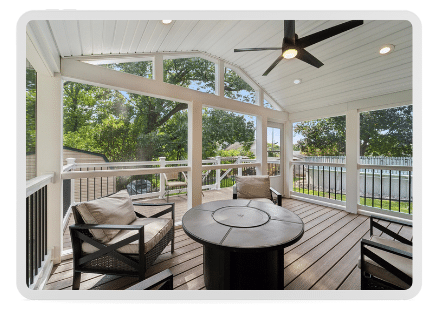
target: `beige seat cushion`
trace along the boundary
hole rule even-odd
[[[237,176],[236,179],[237,197],[240,198],[250,199],[255,198],[265,198],[270,199],[271,195],[270,190],[270,179],[268,175],[259,175],[257,176]]]
[[[408,289],[410,286],[397,277],[386,270],[379,265],[375,262],[367,257],[365,257],[365,272],[366,272],[376,277],[405,289]],[[412,259],[405,258],[394,254],[389,252],[384,251],[371,247],[366,247],[371,251],[381,257],[400,270],[412,278]],[[370,240],[374,242],[378,243],[407,252],[412,253],[412,246],[407,245],[397,241],[385,239],[377,236],[373,236]],[[358,266],[361,267],[360,256]]]
[[[75,206],[86,224],[99,224],[122,225],[127,225],[133,222],[136,218],[133,205],[130,196],[126,190],[122,190],[112,195],[103,198],[81,203]],[[120,230],[108,230],[94,229],[90,231],[95,239],[104,243],[108,242],[118,234]]]
[[[151,250],[168,232],[172,227],[173,223],[172,219],[164,218],[138,218],[133,222],[129,225],[145,225],[144,230],[144,239],[145,253]],[[117,251],[121,253],[130,254],[138,254],[139,250],[139,241],[137,240],[119,248]],[[106,243],[106,245],[111,245],[116,243],[138,233],[138,231],[122,230],[116,235],[113,239]],[[82,245],[82,249],[84,253],[92,253],[98,251],[99,249],[88,243],[84,242]]]
[[[251,200],[263,202],[272,204],[273,203],[270,199],[264,198],[255,198],[251,199]]]
[[[171,181],[166,183],[168,187],[180,187],[187,186],[187,183],[185,182],[175,181]]]

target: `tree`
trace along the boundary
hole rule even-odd
[[[120,160],[122,150],[129,156],[139,160],[149,160],[164,155],[170,158],[187,158],[187,113],[184,113],[187,108],[187,104],[134,94],[85,85],[67,81],[64,86],[64,143],[80,149],[87,147],[90,151],[99,152],[106,151],[105,153],[110,160]],[[164,60],[164,81],[168,83],[212,93],[215,87],[215,64],[200,58],[185,58]],[[211,131],[206,130],[204,155],[211,155],[220,147],[239,139],[247,147],[249,140],[254,141],[254,128],[252,124],[243,123],[244,118],[232,113],[217,113],[205,114],[205,122],[212,127],[216,127],[216,135]],[[151,78],[152,74],[152,61],[102,65],[114,70],[121,71],[142,77]],[[248,90],[252,88],[232,71],[226,71],[227,82],[224,91],[232,98],[243,99],[238,90]],[[122,140],[112,140],[109,134],[118,134],[121,129],[125,129],[123,135],[130,135],[135,143],[130,142],[126,150],[116,145],[128,142],[126,137]],[[104,135],[100,137],[95,133],[99,130],[105,131],[113,146],[105,146]],[[224,132],[224,128],[220,129],[216,125],[228,125],[232,132]],[[248,100],[250,95],[246,93],[243,97]],[[210,123],[209,119],[216,119]],[[132,150],[136,151],[133,157]],[[218,138],[224,135],[224,139]]]
[[[31,153],[35,152],[36,138],[36,120],[35,115],[36,111],[36,71],[31,68],[26,68],[26,151]]]
[[[412,105],[380,110],[360,113],[360,156],[376,156],[397,157],[412,156]],[[297,145],[300,149],[302,153],[310,155],[330,156],[345,155],[346,132],[345,134],[346,123],[345,116],[334,117],[298,123],[294,127],[295,132],[305,137],[298,141]]]

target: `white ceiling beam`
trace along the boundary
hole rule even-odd
[[[61,74],[64,79],[82,83],[144,95],[151,96],[168,100],[186,103],[198,102],[206,106],[249,115],[260,116],[265,116],[271,120],[283,122],[289,118],[287,113],[273,110],[251,104],[229,99],[179,86],[166,83],[126,73],[116,71],[106,68],[70,59],[61,59],[61,66],[62,70]]]

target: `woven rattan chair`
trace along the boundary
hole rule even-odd
[[[271,202],[279,206],[283,205],[282,204],[282,195],[277,191],[270,186],[270,181],[269,176],[265,175],[255,175],[251,176],[236,176],[236,183],[233,187],[233,199],[243,198],[250,199],[258,201],[262,201]]]
[[[160,212],[147,217],[135,211],[135,219],[132,223],[124,225],[104,224],[92,224],[84,222],[84,216],[78,209],[79,204],[72,207],[75,224],[70,226],[70,230],[73,253],[73,290],[79,290],[81,273],[95,273],[138,277],[140,281],[145,279],[145,272],[155,261],[167,245],[171,242],[171,253],[174,253],[174,236],[175,208],[174,203],[153,204],[149,203],[131,203],[136,207],[168,207]],[[118,233],[108,242],[103,243],[101,239],[96,238],[96,231],[114,231]],[[158,218],[171,212],[171,219]],[[161,228],[156,226],[158,222],[166,226]],[[151,237],[147,242],[144,236]],[[94,203],[95,199],[87,203]],[[111,194],[106,200],[110,200]],[[128,197],[130,196],[124,191]]]
[[[381,220],[407,226],[412,226],[411,224],[380,217],[370,217],[370,240],[362,239],[361,244],[361,253],[358,266],[361,270],[361,290],[402,290],[409,289],[412,284],[412,241],[407,239],[379,224],[375,219]],[[394,240],[373,235],[373,228],[377,228],[384,233],[395,239]]]

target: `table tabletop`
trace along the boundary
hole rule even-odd
[[[194,240],[208,246],[212,246],[223,249],[235,251],[271,250],[286,247],[298,241],[302,236],[304,232],[304,224],[300,218],[292,212],[282,207],[269,203],[246,199],[238,199],[236,200],[225,200],[210,202],[197,206],[187,211],[184,215],[182,221],[182,226],[187,235]]]

